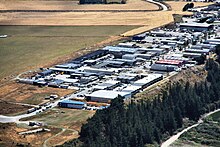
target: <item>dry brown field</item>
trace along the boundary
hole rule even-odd
[[[171,6],[172,10],[170,11],[164,11],[142,12],[28,12],[6,13],[0,13],[0,25],[53,25],[60,26],[58,25],[69,26],[75,26],[82,25],[86,26],[95,25],[140,25],[144,27],[142,27],[128,31],[122,35],[128,36],[143,32],[144,31],[172,22],[173,20],[172,14],[185,14],[189,12],[183,12],[181,11],[183,7],[187,2],[179,2],[171,1],[167,3]],[[104,10],[118,9],[121,7],[125,7],[120,9],[144,9],[148,8],[149,9],[153,7],[158,7],[152,4],[139,0],[129,0],[128,4],[122,5],[80,5],[75,4],[71,5],[70,4],[66,5],[65,3],[75,3],[68,1],[54,1],[57,3],[63,3],[58,6],[42,4],[43,3],[49,3],[52,1],[25,1],[23,5],[22,3],[18,4],[9,6],[8,2],[0,2],[0,8],[4,10],[7,5],[7,9],[19,9],[23,8],[28,9],[69,9],[72,7],[78,7],[75,9],[89,10],[93,9],[94,10],[106,9]],[[195,6],[202,6],[209,5],[210,3],[195,2]],[[33,7],[26,3],[36,3]],[[17,1],[13,1],[13,3],[18,3]],[[139,4],[142,6],[137,6]],[[25,3],[27,4],[25,7]]]
[[[34,134],[26,135],[20,135],[18,134],[19,132],[28,131],[29,129],[18,126],[16,124],[12,123],[8,124],[0,124],[0,146],[3,147],[16,147],[22,144],[27,146],[42,147],[43,144],[46,139],[55,135],[61,131],[62,130],[58,128],[54,128],[50,127],[48,128],[52,131],[48,132],[43,132]]]
[[[32,0],[34,1],[20,0],[9,0],[5,1],[1,1],[0,4],[0,10],[157,10],[158,8],[158,6],[141,0],[128,0],[127,3],[128,4],[106,4],[108,5],[100,4],[90,4],[80,5],[79,6],[78,1],[53,1],[44,0],[40,1]]]

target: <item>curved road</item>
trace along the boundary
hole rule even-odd
[[[168,147],[178,139],[182,134],[186,132],[192,128],[196,127],[200,124],[203,123],[203,119],[210,115],[219,111],[220,111],[220,109],[218,109],[216,110],[211,112],[203,115],[198,121],[197,123],[191,126],[190,126],[187,128],[183,130],[175,135],[174,135],[164,142],[162,143],[161,147]]]
[[[167,11],[169,9],[165,4],[152,0],[145,0],[148,2],[153,3],[157,5],[162,8],[162,11]]]

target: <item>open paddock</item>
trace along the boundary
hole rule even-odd
[[[0,10],[158,10],[159,8],[157,5],[147,2],[143,0],[127,0],[127,3],[125,4],[87,4],[79,5],[79,1],[64,1],[66,0],[58,1],[46,1],[48,0],[39,1],[33,0],[35,1],[19,0],[20,1],[14,0],[9,0],[5,1],[1,1],[0,4]]]
[[[132,29],[133,29],[139,26],[0,26],[0,34],[6,34],[9,36],[6,38],[1,38],[0,41],[1,46],[0,49],[0,79],[3,79],[5,77],[15,77],[16,74],[27,71],[46,66],[46,67],[50,66],[55,63],[59,62],[63,62],[71,58],[81,56],[76,51],[94,46],[98,43],[103,43],[104,40],[109,39],[108,41],[114,40],[113,37]]]

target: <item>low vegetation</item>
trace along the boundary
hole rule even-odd
[[[20,112],[25,112],[32,107],[27,106],[24,106],[10,103],[6,101],[0,101],[0,109],[1,107],[0,115],[11,115],[16,114]]]
[[[48,127],[46,127],[52,131],[48,132],[47,131],[34,134],[24,135],[20,135],[17,133],[22,132],[29,130],[28,129],[28,128],[21,127],[13,123],[9,123],[5,124],[0,123],[0,145],[1,147],[5,147],[12,146],[10,147],[21,146],[29,146],[42,147],[43,144],[46,139],[60,132],[62,130],[58,128]]]
[[[179,140],[172,145],[173,146],[185,146],[187,143],[187,145],[196,146],[217,146],[215,147],[220,146],[220,137],[219,139],[220,133],[220,112],[216,112],[207,118],[204,123],[203,123],[180,136]]]
[[[84,110],[68,109],[60,108],[62,109],[54,109],[46,111],[41,114],[29,118],[25,118],[21,120],[36,121],[38,121],[46,123],[47,125],[56,127],[61,128],[72,129],[78,131],[80,131],[81,125],[86,122],[87,119],[91,117],[92,117],[95,112],[93,111]]]

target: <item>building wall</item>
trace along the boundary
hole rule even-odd
[[[111,101],[112,99],[105,98],[97,97],[91,97],[91,101],[100,102],[102,102],[107,103]]]
[[[80,105],[68,103],[61,103],[63,102],[59,103],[59,106],[65,108],[72,108],[77,109],[81,109],[86,105]]]

